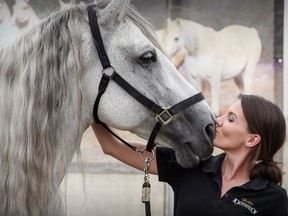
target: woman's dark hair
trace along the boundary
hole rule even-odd
[[[250,133],[260,134],[261,139],[260,143],[256,147],[250,154],[252,162],[250,173],[250,179],[253,179],[259,176],[262,176],[270,180],[279,184],[282,184],[282,179],[283,175],[282,171],[278,165],[280,163],[274,162],[274,156],[277,152],[283,145],[285,141],[286,133],[286,127],[285,118],[282,112],[279,107],[270,101],[260,96],[252,95],[244,95],[240,94],[239,97],[245,118],[246,118],[248,125],[248,129]]]

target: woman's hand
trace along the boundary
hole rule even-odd
[[[143,159],[141,157],[139,152],[134,151],[130,148],[128,147],[115,137],[108,131],[103,127],[102,126],[95,123],[94,122],[91,126],[102,149],[105,154],[107,154],[124,163],[140,170],[144,170],[145,163]],[[150,166],[149,173],[154,174],[158,174],[157,169],[156,160],[155,156],[154,159],[150,162]],[[139,149],[144,149],[146,145],[140,142],[139,142],[133,141],[135,142],[128,142],[132,145]],[[152,157],[152,153],[148,152],[145,151],[142,156],[144,158],[150,158]]]

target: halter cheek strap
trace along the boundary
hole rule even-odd
[[[89,21],[90,28],[94,39],[94,43],[96,47],[97,52],[101,62],[102,66],[104,69],[110,66],[111,66],[109,59],[106,53],[102,39],[99,28],[96,13],[96,9],[94,4],[92,4],[87,6],[88,17]]]
[[[101,97],[105,92],[110,80],[112,80],[118,84],[122,88],[134,98],[143,105],[155,113],[156,115],[155,119],[157,120],[156,124],[153,129],[147,143],[146,150],[151,152],[155,145],[154,141],[158,133],[163,125],[167,125],[174,119],[174,115],[181,111],[198,102],[205,99],[201,92],[177,104],[170,108],[164,108],[156,104],[137,90],[127,82],[116,72],[114,67],[110,63],[108,56],[105,50],[97,20],[95,5],[88,5],[87,7],[90,26],[91,32],[94,39],[94,43],[100,60],[103,68],[103,72],[101,80],[99,85],[98,92],[94,105],[93,114],[96,123],[100,124],[120,140],[129,147],[136,151],[143,152],[143,150],[140,150],[130,144],[121,138],[119,136],[109,129],[109,127],[99,119],[98,114],[98,109]],[[105,74],[105,70],[109,68],[113,68],[113,74],[110,76]]]

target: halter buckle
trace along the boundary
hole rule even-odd
[[[174,116],[170,114],[169,109],[170,108],[167,108],[163,107],[163,111],[159,114],[157,114],[155,118],[158,122],[159,121],[164,125],[166,125],[170,123],[174,118]]]

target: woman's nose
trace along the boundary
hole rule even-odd
[[[221,127],[223,124],[223,120],[222,122],[219,116],[218,119],[217,117],[215,121],[216,127]]]

